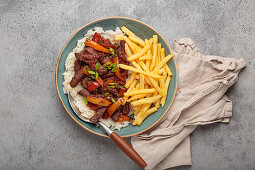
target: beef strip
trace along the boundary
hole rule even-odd
[[[79,94],[86,97],[92,95],[85,89],[81,90],[77,93]]]
[[[99,76],[103,79],[109,78],[110,77],[114,77],[115,74],[113,72],[109,71],[108,72],[108,73],[104,75]]]
[[[101,61],[102,64],[105,64],[110,62],[113,63],[114,56],[112,55],[110,56],[105,56]]]
[[[75,72],[80,71],[78,70],[82,69],[82,65],[81,60],[80,62],[77,58],[74,63],[74,68]]]
[[[101,65],[99,65],[99,70],[98,68],[99,75],[103,75],[108,73],[108,70],[106,69]]]
[[[102,87],[101,90],[102,93],[109,93],[114,95],[115,97],[118,93],[118,91],[117,90],[112,88]]]
[[[123,106],[122,107],[122,113],[127,115],[130,111],[130,108],[129,103],[127,103]]]
[[[121,113],[122,112],[118,109],[117,109],[111,118],[115,121],[117,121]]]
[[[76,58],[81,61],[87,63],[85,64],[96,63],[99,61],[99,57],[96,57],[90,54],[85,52],[86,53],[75,53]]]
[[[76,72],[70,83],[71,87],[73,88],[77,86],[82,79],[83,79],[84,75],[82,71],[84,70],[81,69],[77,72]]]
[[[96,112],[94,116],[89,119],[90,121],[95,123],[98,122],[98,121],[102,116],[107,109],[107,107],[101,107],[103,108],[99,108]]]
[[[87,77],[84,77],[81,83],[83,87],[87,89],[93,82],[92,80],[88,80],[90,79],[86,76]]]

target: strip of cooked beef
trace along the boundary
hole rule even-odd
[[[96,63],[99,61],[99,57],[93,56],[93,55],[86,52],[84,53],[75,53],[76,58],[81,61],[87,63],[85,64]]]
[[[121,113],[122,112],[118,109],[117,109],[111,118],[115,121],[117,121]]]
[[[102,93],[109,93],[115,96],[119,93],[118,92],[117,90],[112,88],[102,87],[101,90]]]
[[[87,77],[84,77],[81,83],[83,87],[87,89],[93,82],[93,81],[88,79],[90,78],[86,76]]]
[[[111,43],[109,39],[106,39],[102,36],[96,32],[93,36],[92,40],[109,49],[110,48],[117,49],[117,46]]]
[[[81,68],[82,70],[82,65],[81,60],[80,62],[77,58],[74,63],[74,71],[76,72],[80,70]]]
[[[77,93],[79,94],[86,97],[92,95],[85,89],[81,90]]]
[[[124,114],[128,114],[130,112],[130,108],[129,103],[125,103],[124,107],[123,105],[122,108],[122,113]]]
[[[82,71],[84,70],[81,69],[77,72],[76,72],[70,83],[71,87],[73,88],[77,86],[82,79],[83,79],[84,75]]]
[[[90,121],[95,123],[98,122],[98,121],[102,116],[107,109],[107,107],[101,107],[103,108],[99,108],[96,112],[94,116],[93,116],[89,119]]]
[[[96,94],[92,96],[94,96],[94,97],[98,98],[102,98],[106,97],[102,94]]]
[[[97,88],[95,89],[92,91],[91,90],[91,94],[95,95],[99,93],[99,89]]]
[[[109,73],[99,76],[103,79],[105,79],[110,77],[114,77],[115,75],[113,72],[109,71],[107,72]]]
[[[87,104],[88,107],[95,111],[96,111],[100,108],[104,106],[97,105],[89,102]]]
[[[98,68],[99,75],[103,75],[108,73],[108,70],[106,69],[101,65],[99,65],[99,70]]]
[[[114,56],[112,55],[110,56],[105,56],[101,61],[102,64],[105,64],[110,62],[113,63]]]

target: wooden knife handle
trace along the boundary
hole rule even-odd
[[[134,162],[140,166],[140,167],[145,168],[147,164],[146,163],[136,151],[122,138],[116,133],[114,132],[113,131],[110,135],[111,139],[115,142],[124,153],[131,158]]]

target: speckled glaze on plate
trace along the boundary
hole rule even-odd
[[[64,81],[63,74],[65,71],[65,62],[68,55],[76,46],[78,40],[83,38],[83,34],[86,34],[88,30],[92,29],[95,27],[101,27],[105,30],[115,30],[116,27],[120,27],[124,25],[138,36],[143,39],[152,37],[152,35],[158,35],[158,39],[162,46],[165,50],[166,56],[171,53],[171,49],[164,38],[155,30],[153,28],[142,22],[131,18],[123,17],[108,17],[106,18],[98,19],[86,25],[81,28],[71,36],[63,48],[59,56],[56,68],[56,84],[57,92],[62,103],[65,109],[72,119],[81,126],[87,130],[93,133],[101,136],[108,137],[100,127],[98,127],[94,124],[87,123],[78,118],[72,109],[68,101],[67,95],[63,93],[63,89],[62,82]],[[114,131],[123,137],[129,137],[137,135],[148,130],[154,126],[158,122],[162,119],[169,109],[174,99],[176,93],[178,81],[178,74],[177,70],[176,61],[174,56],[168,64],[173,74],[168,90],[166,101],[164,108],[160,107],[157,112],[156,112],[145,119],[141,126],[134,126],[130,125],[121,129],[121,131]]]

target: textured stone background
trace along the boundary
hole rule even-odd
[[[194,1],[169,1],[165,0],[157,1],[138,1],[134,0],[120,1],[87,0],[89,1],[71,0],[62,1],[58,0],[47,1],[1,0],[0,5],[0,102],[0,169],[140,169],[117,148],[112,141],[97,136],[86,131],[77,125],[66,113],[59,101],[55,87],[55,67],[59,53],[68,38],[79,28],[93,20],[108,16],[125,16],[138,19],[150,25],[160,32],[170,43],[183,37],[189,37],[193,39],[202,53],[237,58],[244,57],[247,62],[247,66],[240,74],[239,80],[228,92],[228,96],[233,102],[233,116],[229,124],[216,124],[199,127],[191,136],[192,166],[180,167],[176,169],[255,169],[255,107],[254,103],[255,97],[255,5],[253,0],[230,1],[226,0],[214,0],[206,2],[202,0]]]

